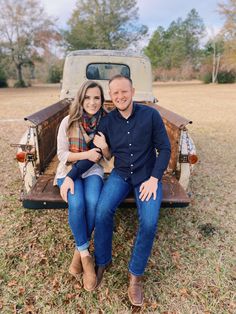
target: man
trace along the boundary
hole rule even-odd
[[[105,183],[98,202],[96,216],[94,242],[95,244],[95,259],[97,270],[97,286],[101,283],[104,272],[111,263],[112,257],[112,245],[113,219],[116,209],[132,189],[134,193],[138,213],[139,226],[133,250],[129,264],[129,281],[128,296],[132,304],[140,307],[143,303],[143,294],[141,280],[151,252],[156,231],[162,197],[162,185],[161,178],[168,164],[170,156],[170,143],[162,120],[157,110],[144,105],[134,103],[132,99],[134,94],[134,90],[131,79],[120,75],[115,75],[109,82],[109,90],[111,99],[116,108],[105,117],[100,123],[99,130],[105,137],[111,152],[114,157],[114,167],[108,179]],[[68,176],[73,179],[80,175],[86,170],[83,166],[88,161],[80,161],[74,165]],[[66,200],[68,188],[73,189],[72,181],[68,178],[62,192],[62,197]],[[95,135],[94,145],[99,144],[99,135]],[[101,149],[107,149],[106,146]],[[88,163],[88,167],[92,165]]]

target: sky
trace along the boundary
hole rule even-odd
[[[226,0],[136,0],[139,8],[139,23],[148,26],[150,35],[159,26],[163,26],[166,30],[172,21],[176,20],[180,17],[185,19],[189,11],[193,8],[195,8],[204,22],[209,36],[215,35],[223,25],[224,21],[217,11],[217,3],[222,2],[226,2]],[[57,1],[41,0],[47,14],[58,18],[57,24],[61,27],[65,29],[67,20],[70,18],[75,7],[76,0],[63,0]]]

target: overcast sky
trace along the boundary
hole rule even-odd
[[[158,26],[168,27],[170,23],[180,17],[184,20],[188,12],[194,7],[203,19],[204,23],[207,28],[209,33],[216,32],[220,29],[224,22],[217,12],[217,3],[221,2],[225,2],[225,0],[137,0],[139,11],[140,23],[148,26],[150,35]],[[41,0],[42,3],[46,11],[49,15],[57,17],[59,26],[65,28],[67,20],[69,19],[75,6],[76,0],[63,0],[57,1]]]

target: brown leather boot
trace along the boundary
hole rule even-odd
[[[82,265],[83,271],[83,279],[84,289],[87,291],[91,291],[95,289],[97,284],[97,279],[94,266],[93,261],[91,256],[86,256],[81,258]]]
[[[81,256],[79,251],[77,250],[75,250],[74,253],[71,264],[70,263],[69,269],[69,273],[74,276],[78,281],[80,276],[80,275],[82,272]]]
[[[102,281],[103,277],[105,271],[109,270],[110,266],[111,268],[112,262],[110,262],[105,266],[95,266],[95,270],[97,277],[97,284],[96,288],[98,288],[100,285]]]
[[[130,278],[128,292],[128,296],[130,301],[132,305],[137,306],[142,306],[143,304],[143,299],[142,282],[141,284],[142,277],[140,276],[136,276],[132,274],[130,274],[129,277]]]

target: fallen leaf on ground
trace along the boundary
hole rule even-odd
[[[24,287],[20,287],[18,291],[20,297],[21,296],[24,294],[25,290],[25,288]]]
[[[159,304],[155,302],[151,304],[151,308],[154,310],[158,308]]]
[[[171,257],[172,255],[172,261],[175,265],[175,266],[179,267],[180,263],[180,259],[181,257],[179,252],[177,251],[173,252],[172,251]]]
[[[82,288],[82,285],[78,283],[74,284],[74,289],[79,290],[83,289]]]
[[[23,313],[30,314],[34,314],[35,312],[34,306],[31,304],[32,305],[27,305],[25,308],[25,312]]]
[[[74,293],[69,293],[66,295],[66,299],[69,300],[70,300],[76,297],[76,294]]]
[[[54,278],[53,283],[52,281],[52,286],[54,290],[59,290],[60,286],[60,284],[57,278]]]
[[[8,287],[12,287],[17,285],[17,281],[15,280],[13,280],[8,283]]]
[[[188,290],[185,288],[183,288],[179,290],[180,293],[182,297],[188,297],[189,295]]]

